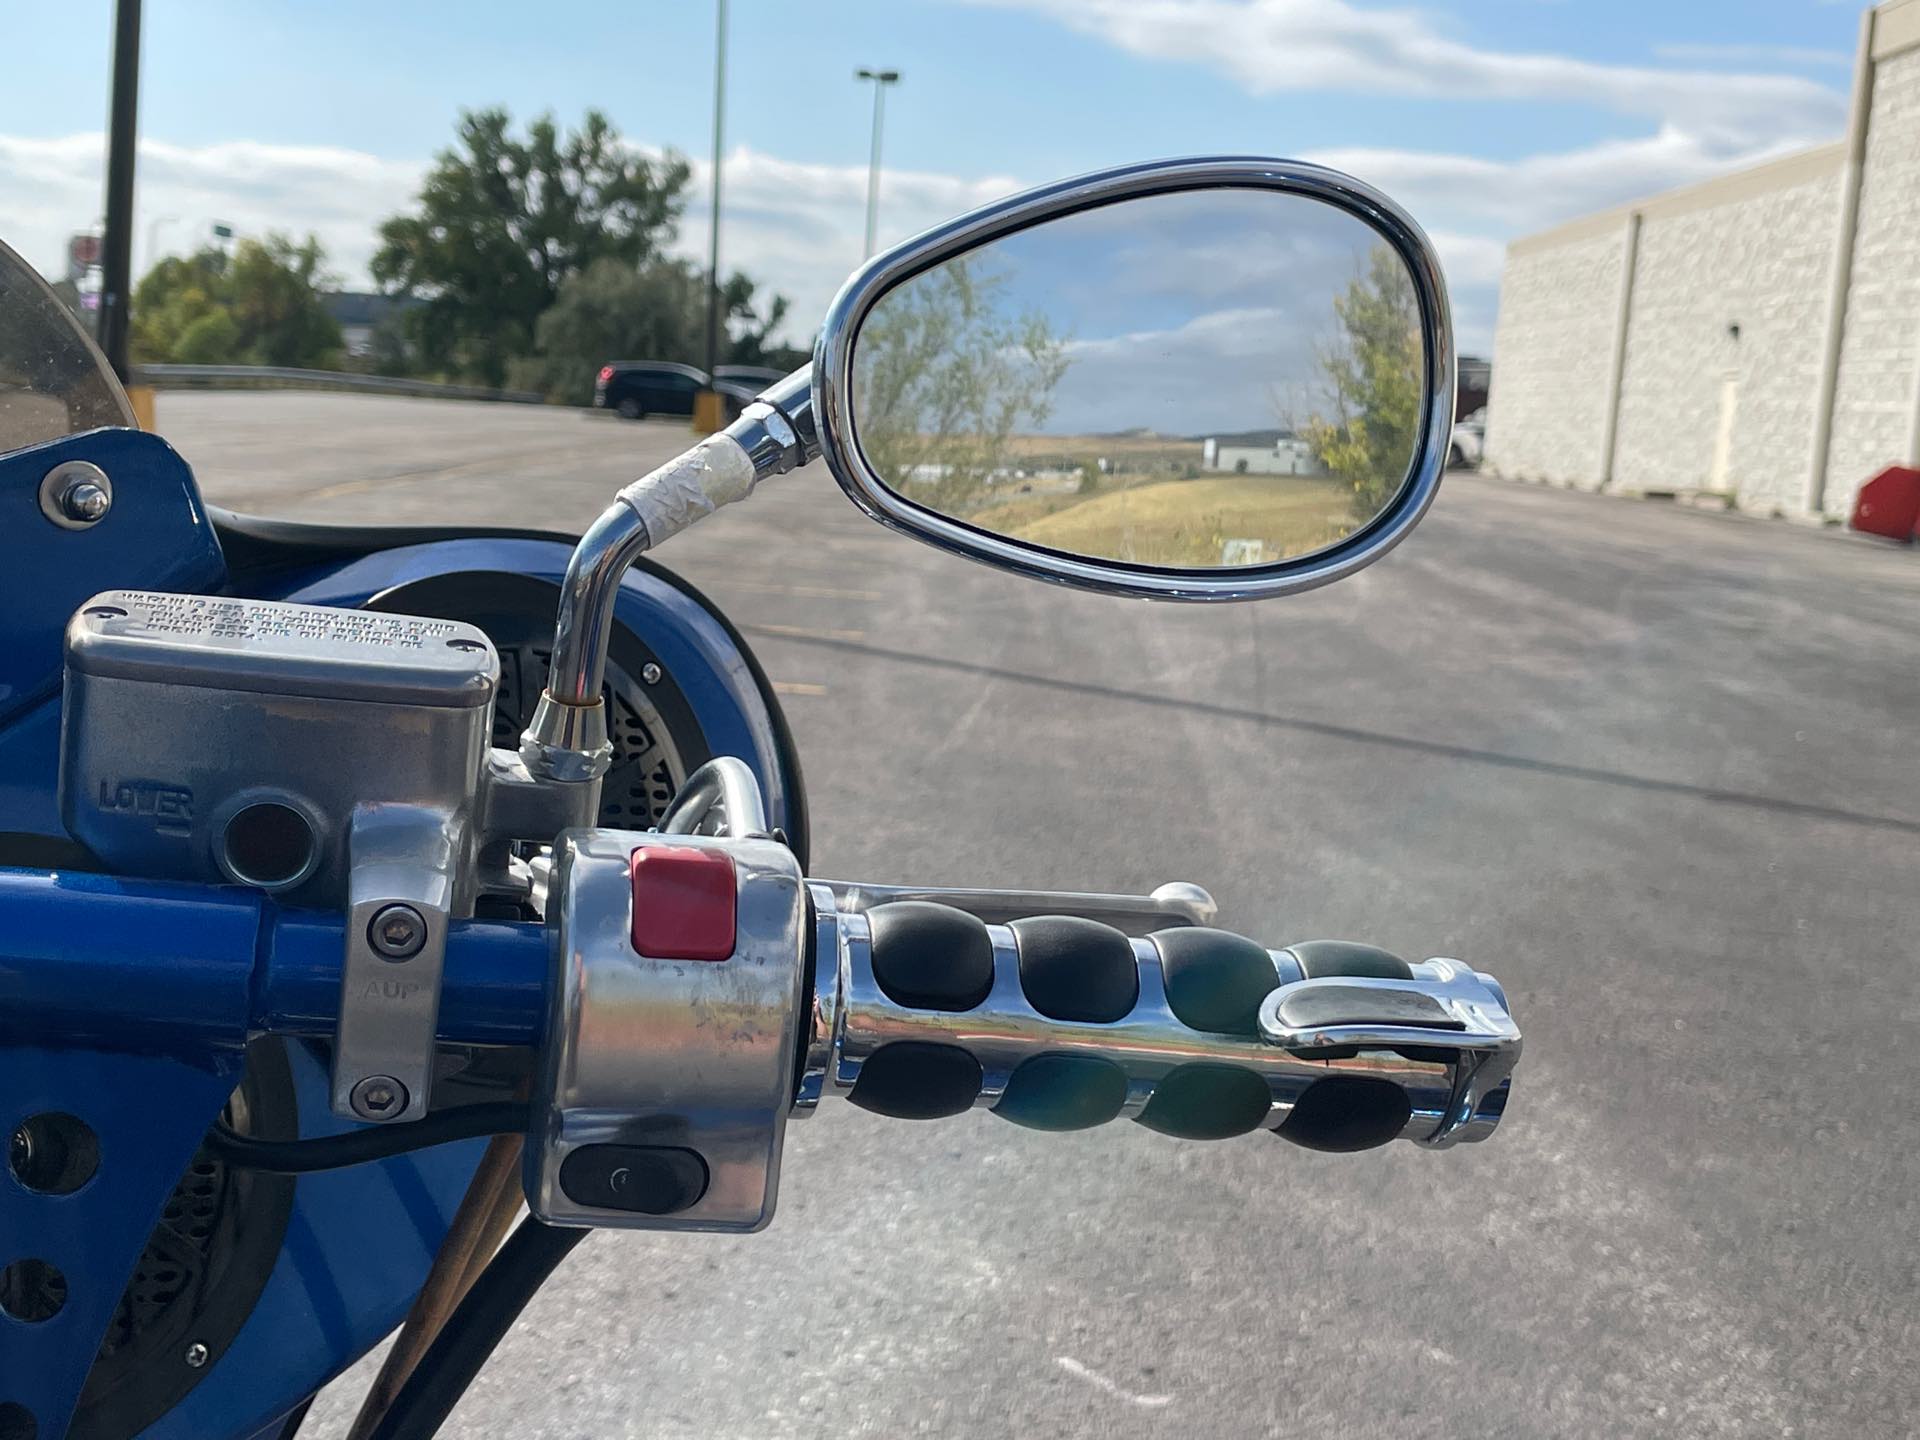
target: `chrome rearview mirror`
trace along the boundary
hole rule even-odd
[[[811,398],[823,456],[847,494],[877,520],[958,553],[1046,579],[1103,590],[1176,599],[1248,599],[1288,593],[1346,576],[1384,554],[1423,515],[1439,484],[1452,417],[1454,362],[1445,291],[1430,242],[1394,203],[1351,177],[1307,165],[1258,158],[1148,163],[1085,176],[1014,196],[928,232],[869,262],[833,302],[816,351]]]
[[[529,781],[570,793],[571,815],[592,817],[611,755],[601,697],[615,597],[636,557],[776,476],[822,456],[851,498],[877,520],[950,550],[1035,577],[1123,594],[1190,600],[1266,598],[1329,583],[1381,557],[1422,517],[1439,484],[1452,421],[1455,355],[1438,259],[1420,229],[1384,195],[1338,172],[1282,160],[1231,158],[1155,162],[1086,175],[994,202],[871,260],[833,300],[811,365],[770,386],[729,426],[626,486],[579,540],[560,590],[549,678],[513,763]]]

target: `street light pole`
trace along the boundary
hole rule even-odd
[[[720,310],[719,261],[725,68],[727,35],[727,0],[716,0],[716,47],[712,136],[710,239],[705,348],[708,383],[704,414],[696,416],[696,428],[712,431],[720,428],[719,398],[711,385],[719,360],[721,319]]]
[[[154,217],[148,224],[146,233],[147,247],[145,254],[145,268],[151,270],[158,258],[158,235],[163,228],[177,222],[179,217],[168,215]]]
[[[127,350],[131,272],[137,101],[142,0],[117,0],[108,133],[107,177],[98,334],[99,345],[123,385],[128,379]]]
[[[900,71],[891,69],[881,70],[862,67],[854,72],[858,80],[874,81],[874,100],[863,258],[870,258],[875,249],[884,113],[884,97],[887,86],[897,82],[901,78]]]

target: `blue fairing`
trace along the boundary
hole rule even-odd
[[[57,808],[62,632],[72,612],[89,596],[112,587],[242,595],[356,607],[402,585],[443,576],[506,572],[559,582],[571,549],[565,540],[491,537],[431,540],[234,582],[187,467],[164,441],[136,432],[107,429],[0,457],[0,499],[16,519],[0,531],[7,604],[0,608],[0,833],[7,863],[56,868],[71,851]],[[28,1402],[46,1434],[59,1434],[104,1325],[171,1186],[231,1087],[240,1056],[230,1048],[192,1061],[0,1045],[0,1135],[43,1108],[102,1116],[103,1172],[77,1195],[56,1200],[0,1192],[0,1224],[11,1237],[58,1247],[72,1298],[27,1349],[9,1334],[0,1345],[0,1398]],[[300,1179],[279,1260],[249,1320],[196,1386],[147,1435],[205,1440],[260,1434],[399,1323],[423,1279],[482,1148],[474,1142]],[[774,824],[801,829],[804,805],[773,703],[737,637],[696,596],[657,573],[630,571],[616,606],[616,622],[639,633],[681,690],[710,753],[738,755],[759,775]],[[108,519],[89,532],[59,531],[39,521],[33,497],[41,475],[68,458],[92,459],[112,476],[116,501]],[[333,1133],[324,1059],[302,1044],[289,1045],[303,1134]],[[144,956],[141,936],[127,936],[129,954]]]

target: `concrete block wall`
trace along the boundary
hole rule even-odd
[[[1808,453],[1821,361],[1818,341],[1825,312],[1840,183],[1840,149],[1831,146],[1779,168],[1746,173],[1747,190],[1715,204],[1710,190],[1699,208],[1655,202],[1642,213],[1620,394],[1612,488],[1628,492],[1712,490],[1734,493],[1744,507],[1757,510],[1798,509],[1805,504]]]
[[[1504,473],[1592,488],[1599,482],[1612,346],[1626,247],[1624,224],[1613,223],[1548,244],[1512,246],[1503,276],[1485,439],[1485,465]]]
[[[1847,516],[1859,485],[1890,463],[1920,464],[1920,0],[1889,0],[1864,16],[1849,133],[1837,143],[1570,223],[1510,245],[1496,329],[1485,463],[1495,474],[1628,492],[1725,491],[1747,510],[1794,515]]]
[[[1920,414],[1920,42],[1898,53],[1882,56],[1874,70],[1850,281],[1838,369],[1824,499],[1827,514],[1848,515],[1859,485],[1890,464],[1914,462],[1915,420]],[[1920,41],[1920,5],[1905,7],[1913,16],[1913,40]],[[1884,12],[1878,29],[1890,30]]]

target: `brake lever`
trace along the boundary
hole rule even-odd
[[[1218,917],[1218,905],[1206,889],[1190,882],[1175,881],[1160,885],[1146,896],[1116,893],[905,886],[828,880],[815,882],[832,890],[839,914],[864,914],[881,905],[902,901],[922,901],[948,905],[992,925],[1036,915],[1067,915],[1106,923],[1133,937],[1167,926],[1212,926]]]
[[[761,788],[752,770],[738,757],[719,756],[702,765],[688,777],[659,823],[660,834],[707,835],[728,838],[762,838],[769,834]],[[717,828],[706,828],[718,816]]]

